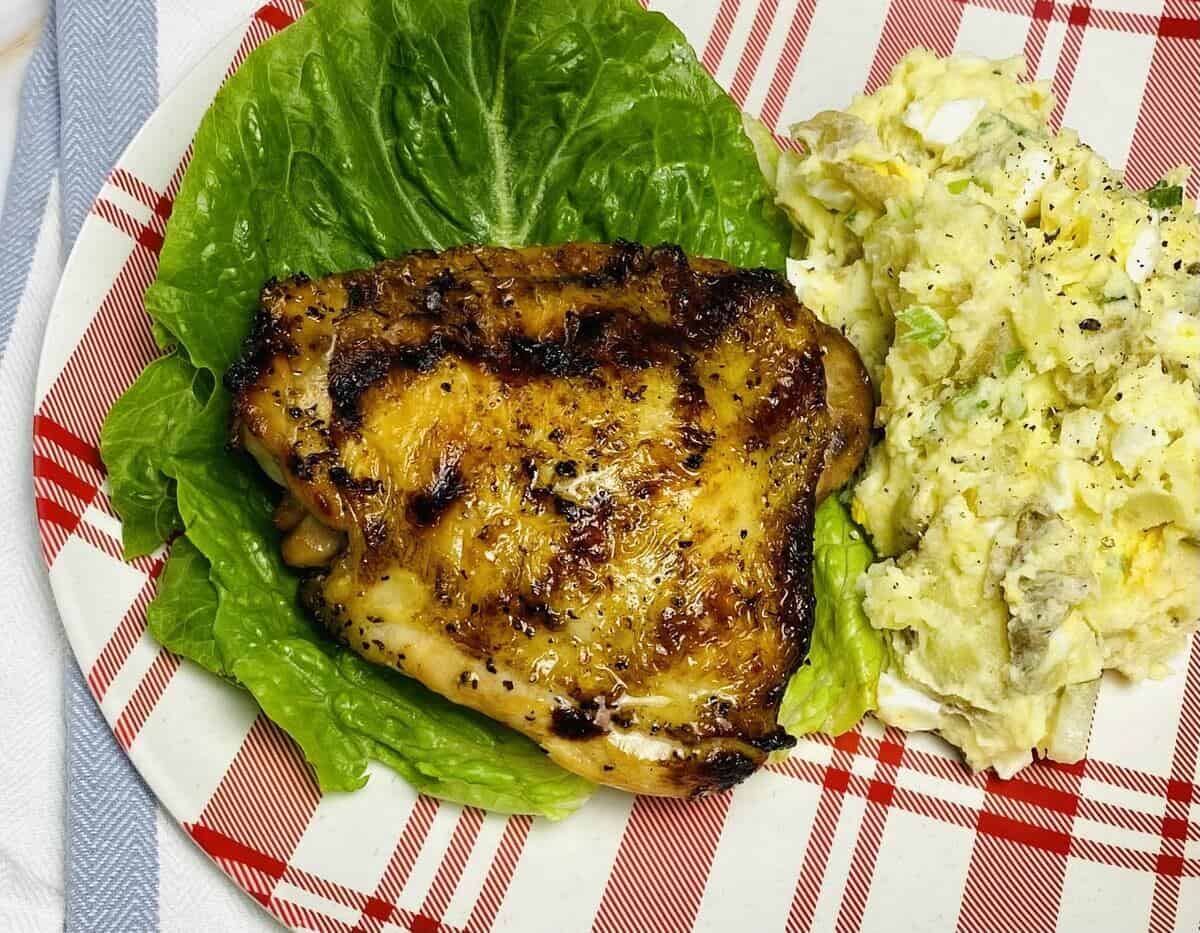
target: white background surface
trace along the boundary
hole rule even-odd
[[[48,8],[48,0],[0,0],[0,114],[0,205],[3,201],[14,147],[21,87],[26,65],[40,34],[45,15]]]

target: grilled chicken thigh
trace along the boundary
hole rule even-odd
[[[367,270],[312,281],[303,276],[266,286],[254,331],[226,383],[235,395],[235,435],[287,493],[277,515],[287,562],[310,569],[303,596],[317,617],[354,651],[529,735],[564,767],[599,782],[643,793],[686,797],[729,787],[752,773],[771,751],[793,744],[775,720],[786,682],[806,656],[813,620],[811,533],[816,498],[843,483],[863,456],[871,423],[871,393],[858,355],[841,336],[820,326],[777,275],[621,242],[521,249],[473,248],[414,253]]]

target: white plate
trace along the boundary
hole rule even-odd
[[[280,0],[218,46],[146,123],[97,199],[68,263],[47,332],[38,381],[35,481],[41,537],[54,591],[75,654],[106,717],[142,775],[174,816],[231,877],[290,927],[313,930],[522,931],[624,933],[825,928],[1009,930],[1195,928],[1200,924],[1200,828],[1192,813],[1200,732],[1200,653],[1193,652],[1191,673],[1131,690],[1107,683],[1098,708],[1089,761],[1077,767],[1035,766],[1007,784],[968,774],[949,750],[931,738],[887,733],[872,721],[837,742],[814,738],[731,794],[692,803],[602,793],[563,824],[484,814],[422,798],[386,769],[376,768],[366,790],[321,799],[298,752],[240,692],[159,648],[144,632],[144,613],[161,559],[119,560],[119,526],[105,495],[96,444],[104,411],[155,353],[140,298],[154,274],[162,231],[188,142],[223,76],[246,52],[300,12],[296,0]],[[1128,158],[1143,184],[1176,160],[1197,159],[1193,109],[1200,45],[1197,13],[1161,21],[1158,2],[1129,1],[1125,12],[1022,0],[745,0],[662,2],[738,101],[776,126],[848,100],[914,43],[995,55],[1029,51],[1066,101],[1064,119],[1112,159]]]

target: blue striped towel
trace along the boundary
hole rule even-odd
[[[55,0],[25,77],[14,158],[0,215],[0,467],[9,480],[0,496],[0,537],[5,543],[0,582],[5,593],[4,658],[0,663],[0,776],[10,800],[0,807],[0,930],[66,929],[70,933],[149,933],[161,930],[271,929],[274,925],[216,871],[168,820],[160,818],[156,802],[116,742],[86,686],[61,633],[38,555],[29,476],[32,398],[38,348],[60,268],[110,168],[159,102],[160,88],[172,86],[205,50],[255,9],[252,0]],[[63,732],[65,796],[61,812],[52,800],[54,775],[38,772],[55,766],[46,752]],[[64,707],[51,709],[57,689],[56,664],[62,667]]]

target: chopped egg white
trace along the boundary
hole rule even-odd
[[[1147,226],[1141,230],[1128,255],[1125,266],[1129,278],[1139,285],[1144,283],[1156,266],[1161,249],[1160,244],[1161,236],[1157,224]]]
[[[889,671],[881,673],[877,688],[879,713],[889,722],[909,731],[929,731],[937,728],[940,720],[942,704],[923,690],[918,689],[901,677]]]
[[[1167,439],[1164,432],[1144,423],[1123,424],[1118,428],[1111,441],[1111,454],[1114,460],[1122,466],[1128,474],[1133,474],[1146,456],[1155,450],[1165,446]]]
[[[1020,192],[1013,203],[1014,210],[1022,218],[1028,218],[1032,206],[1054,174],[1054,160],[1050,153],[1043,149],[1027,149],[1014,156],[1010,156],[1006,161],[1005,170],[1016,177],[1024,176],[1025,180]]]
[[[969,98],[952,100],[940,105],[930,118],[921,103],[915,102],[908,107],[904,116],[904,123],[919,133],[927,143],[945,146],[952,144],[963,135],[986,105],[986,101],[981,98]]]
[[[788,258],[786,267],[786,271],[788,279],[795,289],[800,302],[805,302],[807,287],[813,273],[819,271],[825,264],[815,260],[805,259],[794,259]]]
[[[1103,423],[1103,416],[1100,412],[1086,408],[1065,413],[1062,418],[1059,444],[1066,455],[1086,460],[1096,452]]]
[[[980,112],[986,105],[986,101],[980,98],[952,100],[938,108],[923,134],[927,142],[944,145],[948,145],[958,140],[972,124]]]
[[[929,122],[929,118],[923,105],[920,101],[914,100],[906,109],[902,118],[902,123],[923,136]]]
[[[1059,462],[1053,469],[1050,480],[1046,483],[1044,491],[1046,503],[1054,514],[1060,514],[1070,509],[1075,502],[1075,491],[1065,464]]]

